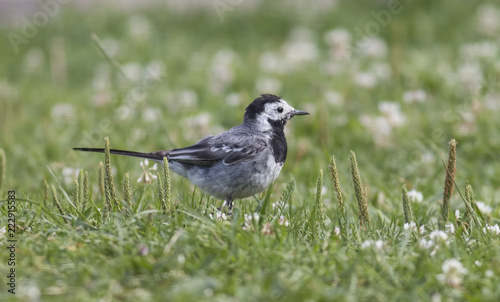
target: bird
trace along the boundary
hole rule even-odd
[[[147,153],[114,149],[110,149],[111,154],[121,155],[153,160],[162,164],[165,156],[168,160],[170,169],[177,174],[188,179],[205,193],[218,199],[225,200],[225,204],[231,212],[234,199],[240,199],[252,196],[265,190],[276,180],[280,173],[287,157],[287,143],[284,131],[284,127],[291,118],[298,115],[308,115],[308,112],[295,109],[279,96],[271,94],[262,94],[246,107],[242,123],[228,130],[217,135],[210,135],[202,139],[195,144],[187,147],[168,150],[163,150]],[[105,153],[103,148],[78,148],[72,149],[80,151]]]

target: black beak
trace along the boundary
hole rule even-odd
[[[292,116],[299,115],[309,115],[309,113],[304,111],[299,110],[295,110],[292,112]]]

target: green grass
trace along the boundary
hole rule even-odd
[[[500,299],[500,235],[482,228],[500,223],[500,41],[500,26],[485,21],[488,14],[500,24],[500,6],[490,1],[461,2],[449,1],[401,1],[401,12],[390,15],[390,20],[375,36],[377,45],[356,51],[357,29],[364,31],[380,12],[389,9],[384,1],[340,1],[337,5],[264,3],[251,9],[242,4],[224,13],[222,22],[210,2],[205,10],[190,5],[181,13],[168,3],[134,12],[95,7],[83,12],[68,4],[15,53],[7,39],[8,32],[21,33],[20,25],[0,28],[4,41],[0,48],[0,145],[6,155],[0,174],[0,230],[8,225],[8,190],[16,190],[16,296],[7,292],[8,272],[7,233],[0,232],[0,300],[26,301],[38,297],[44,301],[90,300],[145,301],[252,301],[261,300],[308,301],[431,301],[496,301]],[[72,147],[104,147],[104,137],[109,137],[111,148],[141,151],[163,150],[192,144],[208,134],[220,132],[240,123],[245,106],[261,93],[277,93],[296,108],[312,112],[310,116],[295,118],[287,125],[288,159],[277,181],[267,192],[236,202],[232,218],[218,218],[217,208],[223,203],[208,196],[179,176],[140,166],[138,159],[111,156],[110,167],[102,154],[76,153]],[[457,139],[455,183],[443,232],[438,230],[445,183],[449,140]],[[370,222],[360,225],[358,205],[350,168],[350,150],[354,150],[361,180],[358,195],[366,203]],[[402,193],[410,202],[415,224],[405,224]],[[350,43],[343,49],[342,34],[329,32],[341,28],[350,33]],[[421,102],[411,100],[410,91],[426,92]],[[337,173],[328,173],[334,155]],[[422,202],[415,198],[415,191],[423,193]],[[449,262],[456,271],[446,272]],[[339,173],[334,183],[329,175]]]

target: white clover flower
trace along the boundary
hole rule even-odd
[[[75,168],[68,167],[64,167],[62,171],[63,179],[65,184],[70,184],[74,182],[77,178],[79,173],[79,169]]]
[[[356,48],[363,56],[375,58],[382,58],[386,56],[388,52],[388,48],[385,41],[377,37],[364,37],[356,43]]]
[[[385,102],[380,102],[378,105],[379,110],[380,110],[391,126],[396,127],[402,126],[406,121],[406,116],[401,112],[401,108],[400,104],[392,102],[384,101]]]
[[[281,74],[286,73],[287,69],[286,65],[285,65],[281,56],[273,52],[265,51],[261,56],[259,61],[260,68],[264,71],[272,73]]]
[[[477,206],[481,213],[487,215],[491,214],[492,210],[492,208],[488,205],[485,203],[480,201],[476,201]]]
[[[155,171],[157,170],[157,166],[156,162],[152,167],[149,167],[149,161],[150,160],[146,159],[145,160],[140,162],[140,165],[143,170],[142,175],[138,178],[137,182],[147,183],[151,183],[151,181],[157,179],[157,175],[154,174],[149,171]]]
[[[334,234],[337,236],[340,236],[341,232],[341,230],[339,226],[335,226],[334,230]]]
[[[129,18],[128,23],[128,30],[131,37],[139,41],[144,41],[148,39],[150,35],[152,26],[148,19],[146,17],[139,15],[133,15]]]
[[[240,94],[236,93],[230,93],[226,98],[226,104],[232,107],[236,107],[240,105],[242,102],[242,98]]]
[[[477,30],[481,33],[489,36],[493,36],[500,31],[500,9],[491,4],[482,4],[477,10]]]
[[[153,108],[145,108],[142,112],[142,119],[146,122],[154,122],[158,120],[158,115],[157,110],[156,110]]]
[[[467,245],[472,247],[473,246],[478,242],[474,239],[469,238],[471,237],[467,237],[466,236],[465,241],[467,244]]]
[[[419,242],[419,244],[422,248],[427,249],[428,249],[432,248],[435,244],[433,240],[426,240],[425,238],[421,238]]]
[[[376,76],[372,73],[366,72],[360,72],[356,74],[355,74],[353,79],[355,84],[361,87],[369,88],[373,88],[377,84],[377,80]]]
[[[350,59],[352,50],[351,43],[352,38],[350,32],[342,28],[337,28],[339,29],[334,29],[329,31],[325,33],[324,38],[325,42],[329,45],[330,49],[329,50],[330,57],[334,60],[338,61],[346,59],[346,60]]]
[[[381,249],[383,248],[385,244],[384,241],[380,240],[376,240],[374,243],[374,245],[377,249]]]
[[[408,197],[410,200],[411,201],[417,203],[421,203],[423,200],[423,194],[419,191],[415,191],[417,190],[413,189],[409,191],[408,192]]]
[[[446,233],[443,231],[439,230],[435,230],[429,234],[429,238],[435,242],[437,243],[442,242],[446,244],[447,245],[449,244],[448,237],[447,233]]]
[[[51,110],[51,114],[52,118],[56,119],[60,119],[63,118],[68,119],[72,118],[75,114],[75,109],[72,104],[66,103],[61,103],[54,105]]]
[[[184,264],[186,260],[184,255],[182,254],[178,254],[177,259],[178,263],[182,265]]]
[[[276,78],[272,77],[262,77],[257,79],[256,86],[256,90],[259,91],[270,91],[277,92],[281,90],[282,85],[281,81]]]
[[[288,205],[284,202],[282,201],[278,201],[272,204],[273,209],[275,209],[281,211],[282,211],[287,208]]]
[[[209,214],[209,215],[212,220],[219,221],[226,221],[228,218],[228,216],[224,213],[220,211],[216,211],[214,216],[211,214]]]
[[[446,224],[445,227],[446,234],[447,233],[451,235],[455,234],[455,228],[453,224]]]
[[[271,223],[267,222],[266,223],[265,222],[261,231],[262,234],[267,235],[272,235],[274,234],[273,229]]]
[[[427,98],[426,92],[423,90],[408,90],[410,91],[406,91],[403,95],[403,101],[406,103],[420,103],[424,102]]]
[[[254,230],[254,224],[259,222],[259,220],[260,218],[258,213],[255,213],[251,214],[245,214],[244,217],[245,220],[244,225],[242,229],[245,230],[249,231]]]
[[[486,235],[487,231],[493,234],[498,235],[500,234],[500,229],[498,224],[496,224],[493,226],[486,224],[486,225],[483,229],[483,231]]]
[[[372,246],[373,242],[373,240],[367,240],[363,242],[362,241],[361,247],[360,245],[361,249],[365,249],[371,246]]]
[[[319,54],[319,50],[314,42],[314,35],[312,31],[306,28],[302,27],[298,27],[293,29],[289,38],[282,46],[283,57],[288,65],[292,67],[292,68],[300,65],[303,63],[314,61],[318,58]]]
[[[278,221],[279,225],[283,225],[287,227],[289,224],[288,220],[284,217],[286,216],[281,215]]]
[[[385,244],[384,241],[380,240],[365,240],[361,245],[361,249],[365,249],[370,247],[372,246],[380,250],[381,249],[383,248]]]
[[[442,265],[442,273],[436,276],[439,281],[443,283],[451,286],[456,287],[460,286],[464,276],[467,272],[467,269],[463,266],[461,262],[456,259],[452,258],[445,261]]]
[[[424,234],[426,232],[425,225],[421,225],[419,228],[419,232],[420,234]]]
[[[122,68],[123,72],[127,78],[128,79],[135,83],[140,82],[144,72],[144,68],[138,63],[133,62],[123,65]]]
[[[331,90],[324,92],[323,96],[327,104],[337,107],[338,107],[342,106],[344,102],[344,98],[343,95],[335,91]]]
[[[404,229],[407,230],[416,231],[417,229],[416,223],[413,221],[409,222],[411,223],[405,223],[404,225]]]

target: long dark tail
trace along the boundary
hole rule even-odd
[[[113,154],[135,157],[149,159],[160,161],[162,161],[164,157],[168,157],[169,150],[159,151],[148,153],[144,153],[132,151],[119,150],[115,149],[110,149],[110,153]],[[104,153],[104,149],[102,148],[73,148],[73,150],[81,151],[90,152]]]

